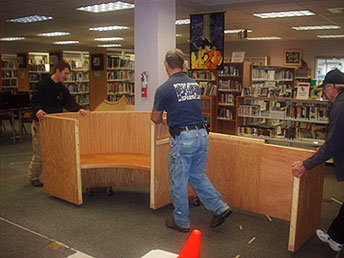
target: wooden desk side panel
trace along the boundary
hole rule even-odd
[[[293,251],[297,250],[313,235],[317,228],[319,228],[321,224],[321,210],[324,178],[325,170],[324,165],[321,165],[307,172],[299,179],[295,178],[294,181],[293,199],[291,215],[289,239],[288,250]]]
[[[46,116],[40,124],[40,135],[42,158],[42,171],[44,186],[44,191],[48,194],[76,204],[82,204],[82,192],[81,185],[80,162],[79,145],[78,126],[78,122],[77,120]]]
[[[211,134],[209,138],[209,151],[206,172],[210,180],[215,187],[221,194],[224,200],[231,206],[254,212],[258,212],[259,192],[261,149],[260,143],[254,143],[242,141],[231,138],[227,138],[219,137]]]
[[[168,126],[165,124],[160,124],[156,125],[152,123],[151,126],[151,170],[150,193],[150,208],[157,209],[172,202],[171,201],[169,195],[169,183],[168,160],[168,153],[170,152],[169,137]]]
[[[117,112],[92,112],[86,116],[80,117],[80,144],[81,154],[131,153],[140,153],[150,155],[150,112],[131,112],[119,111]]]

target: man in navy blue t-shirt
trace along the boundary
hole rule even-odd
[[[169,177],[170,184],[169,191],[175,209],[172,216],[166,219],[166,226],[177,230],[181,232],[190,232],[188,192],[187,187],[189,180],[198,197],[205,207],[213,213],[213,218],[209,227],[216,227],[222,224],[225,220],[232,212],[231,208],[222,199],[220,194],[211,183],[205,173],[205,169],[208,153],[208,136],[207,127],[203,118],[201,108],[201,93],[200,88],[196,81],[188,77],[182,72],[184,63],[184,55],[182,51],[178,49],[174,49],[167,52],[164,63],[169,79],[156,90],[153,110],[151,118],[154,123],[158,124],[163,121],[162,116],[164,111],[167,111],[167,123],[171,135],[170,142],[171,150],[168,157]]]

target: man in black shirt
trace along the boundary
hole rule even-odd
[[[63,112],[63,108],[73,112],[78,112],[82,115],[86,115],[88,111],[84,110],[74,99],[71,95],[68,90],[63,84],[68,77],[70,72],[70,67],[68,63],[64,61],[59,61],[54,66],[54,73],[49,78],[41,80],[34,91],[31,102],[32,110],[32,116],[33,120],[31,128],[33,148],[33,156],[28,169],[28,177],[34,187],[41,187],[44,185],[40,182],[39,177],[41,174],[41,156],[39,130],[39,121],[43,120],[45,115],[55,113],[59,113]]]

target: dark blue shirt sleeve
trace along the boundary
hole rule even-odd
[[[156,91],[155,96],[153,108],[153,110],[160,111],[164,111],[165,109],[164,97],[160,89],[158,88]]]

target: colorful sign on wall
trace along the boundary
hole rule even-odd
[[[199,14],[190,16],[190,41],[191,69],[220,69],[223,63],[224,55],[224,12],[219,13]]]

